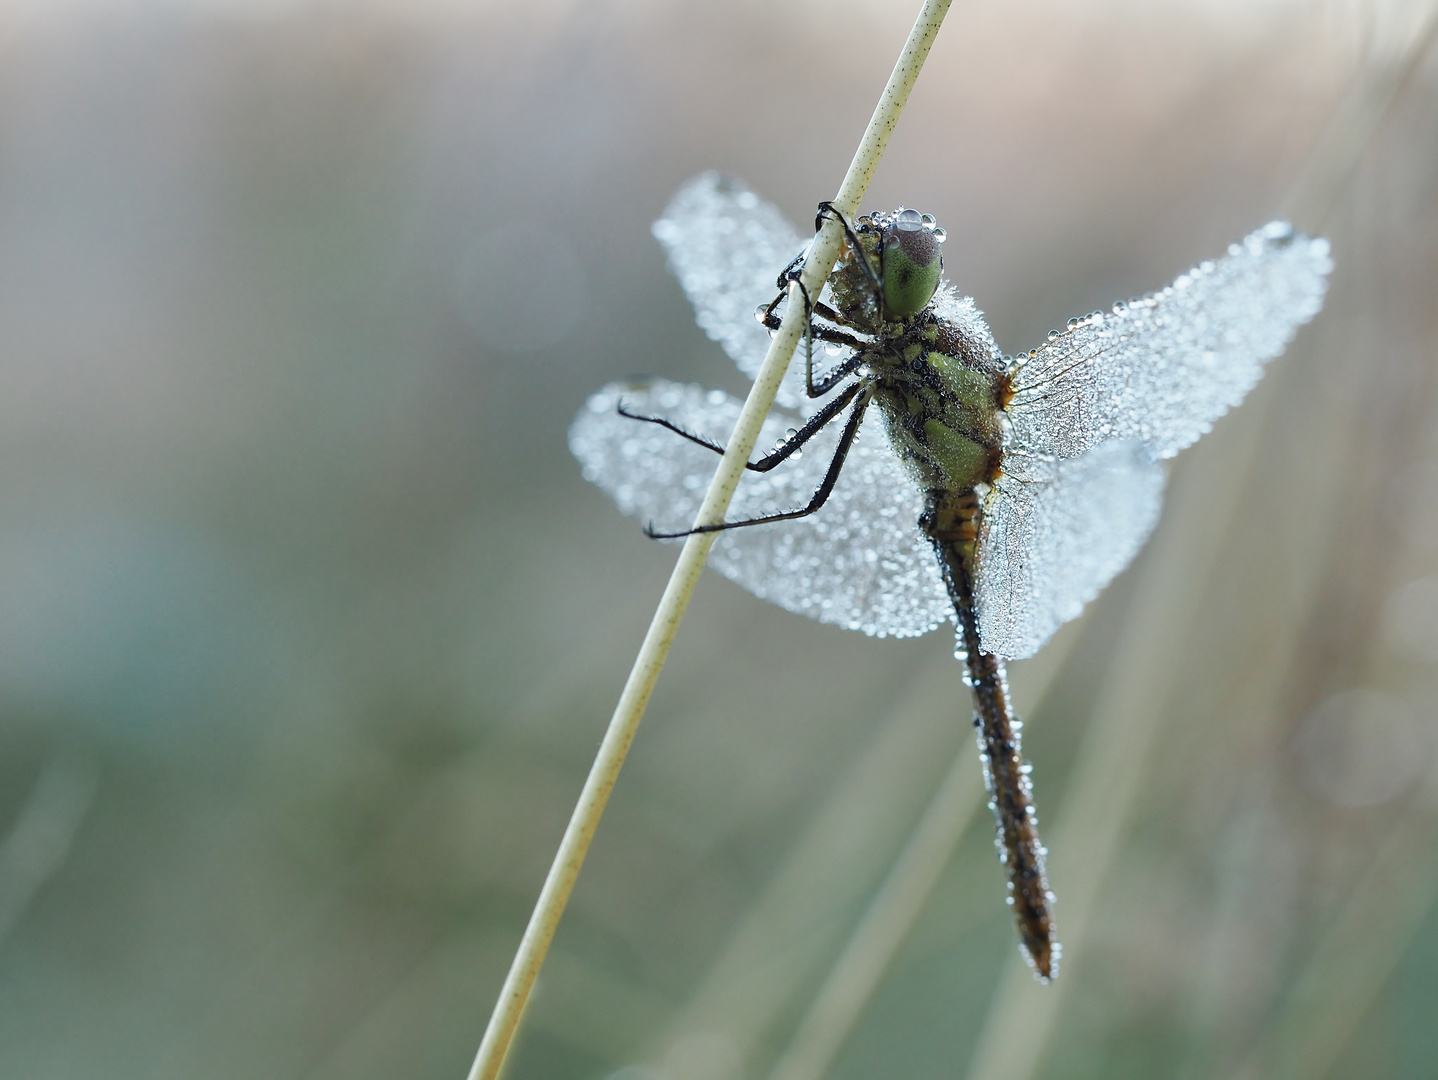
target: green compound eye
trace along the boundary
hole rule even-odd
[[[942,271],[941,245],[943,232],[932,227],[932,219],[910,208],[898,212],[883,231],[882,266],[884,301],[886,312],[891,317],[908,318],[923,310],[935,293]]]

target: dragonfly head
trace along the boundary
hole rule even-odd
[[[892,317],[909,318],[923,310],[935,294],[942,272],[941,245],[945,237],[944,231],[936,226],[934,217],[911,209],[902,208],[885,216],[880,231],[880,276],[886,313]]]

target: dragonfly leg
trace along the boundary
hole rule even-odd
[[[859,350],[869,347],[868,343],[851,334],[822,325],[813,325],[812,334],[815,339],[828,343],[835,344]],[[813,305],[813,313],[827,320],[837,322],[836,314],[827,304],[817,303]],[[780,328],[782,322],[777,315],[770,313],[766,308],[766,315],[760,320],[767,330],[776,330]]]
[[[869,333],[856,323],[844,316],[829,305],[819,301],[814,306],[815,313],[828,321],[840,326],[863,333]]]
[[[780,297],[770,306],[770,310],[779,302],[790,281],[797,279],[802,270],[808,254],[808,245],[798,252],[791,261],[777,277],[775,287],[780,290]]]
[[[726,448],[705,436],[692,432],[664,417],[629,412],[622,398],[617,403],[616,410],[619,416],[642,422],[655,424],[668,430],[691,442],[695,443],[721,455],[725,452]]]
[[[774,313],[787,294],[788,284],[798,281],[808,249],[798,254],[778,277],[776,281],[777,295],[763,311],[760,321],[767,329],[776,330],[780,327],[780,319]],[[863,332],[862,328],[829,305],[816,300],[812,306],[813,312],[836,325]]]
[[[806,365],[806,393],[811,398],[818,398],[829,392],[844,378],[858,370],[866,361],[865,354],[859,353],[849,358],[832,370],[821,377],[817,383],[813,381],[811,361]]]
[[[820,397],[827,393],[843,378],[854,371],[865,362],[865,355],[862,351],[857,353],[823,376],[816,385],[813,376],[813,345],[814,331],[813,320],[814,308],[807,291],[802,282],[795,279],[804,299],[806,320],[805,351],[805,376],[807,396],[812,399]]]
[[[701,526],[674,533],[659,533],[651,525],[645,527],[646,534],[655,539],[676,539],[699,533],[708,533],[801,518],[814,514],[823,506],[832,492],[854,441],[865,412],[873,397],[872,386],[865,381],[854,384],[861,391],[846,424],[825,476],[808,504],[796,510],[765,515],[736,522],[723,522],[715,525]]]
[[[775,330],[779,329],[781,321],[775,313],[779,305],[786,298],[789,279],[787,270],[780,277],[778,284],[779,292],[758,317],[760,322],[768,329]],[[828,304],[817,300],[813,305],[814,312],[823,318],[839,326],[866,333],[859,325],[847,318]]]
[[[838,369],[827,374],[816,384],[813,378],[813,341],[816,336],[821,340],[854,348],[861,354],[866,347],[864,342],[840,331],[813,325],[816,309],[823,315],[845,325],[851,325],[829,306],[815,301],[801,279],[801,273],[808,249],[798,255],[780,275],[777,282],[780,292],[764,311],[761,321],[769,330],[777,329],[779,324],[774,313],[789,284],[797,285],[803,299],[805,311],[806,392],[811,399],[821,397],[862,362],[852,358]],[[819,213],[816,217],[816,233],[826,213],[836,217],[861,260],[864,269],[876,289],[876,294],[882,297],[881,288],[849,223],[829,202],[819,203]]]
[[[791,456],[833,420],[853,399],[866,384],[858,380],[825,405],[789,438],[778,444],[772,452],[756,462],[746,463],[746,469],[758,472],[767,472]],[[686,439],[721,455],[726,452],[726,448],[705,436],[690,431],[666,418],[629,412],[621,399],[617,405],[618,414],[629,419],[658,425]]]
[[[854,358],[827,374],[816,384],[813,378],[813,339],[852,348],[861,354],[868,346],[866,342],[843,331],[824,326],[815,327],[814,314],[852,330],[858,328],[830,306],[811,297],[800,276],[808,252],[807,248],[798,254],[778,277],[776,284],[780,291],[764,310],[759,320],[769,331],[777,330],[782,324],[775,312],[791,284],[797,285],[803,299],[805,312],[806,392],[811,399],[821,397],[862,363]],[[829,202],[820,203],[815,227],[817,232],[826,213],[835,216],[840,222],[849,241],[860,258],[864,269],[874,286],[877,294],[881,296],[881,287],[849,223]]]
[[[878,294],[882,296],[882,285],[879,277],[873,269],[855,232],[844,215],[833,206],[832,201],[819,202],[815,220],[815,232],[820,229],[826,217],[831,217],[840,222],[848,242],[858,257],[860,266]]]
[[[793,435],[776,446],[774,450],[756,462],[750,464],[746,467],[757,472],[767,472],[791,456],[825,427],[869,384],[861,380],[853,383],[820,409]],[[851,416],[850,424],[857,426]]]
[[[805,306],[805,370],[806,392],[811,399],[822,395],[822,391],[817,391],[813,379],[813,366],[814,312],[813,303],[807,289],[796,274],[793,280],[800,290]]]

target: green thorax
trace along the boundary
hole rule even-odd
[[[1001,454],[1000,415],[1009,385],[1003,364],[996,359],[981,319],[951,321],[936,312],[932,303],[942,265],[937,250],[943,232],[934,228],[932,218],[909,210],[860,218],[854,232],[881,286],[877,289],[850,248],[829,279],[833,304],[844,323],[874,339],[862,353],[893,445],[925,491],[964,492],[997,476]],[[919,223],[919,229],[897,230],[894,222]],[[905,313],[920,298],[919,307]]]
[[[1001,453],[1001,403],[1008,381],[1003,369],[992,364],[988,350],[973,347],[985,343],[966,340],[961,327],[927,311],[914,319],[911,327],[903,334],[866,351],[866,363],[875,381],[875,399],[885,418],[891,442],[924,490],[959,492],[993,480],[999,469]]]

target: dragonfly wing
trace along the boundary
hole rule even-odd
[[[1013,660],[1033,655],[1064,622],[1074,618],[1136,554],[1158,520],[1165,474],[1144,445],[1133,439],[1103,443],[1080,457],[1064,459],[1005,458],[1005,470],[984,499],[976,560],[975,586],[981,644],[984,650]]]
[[[670,267],[695,308],[697,324],[728,353],[743,373],[752,379],[757,375],[771,339],[755,318],[755,308],[771,301],[777,293],[776,279],[804,245],[778,208],[763,200],[737,180],[710,170],[692,179],[680,189],[652,230],[666,251]],[[791,364],[776,399],[782,407],[798,410],[805,404],[802,354]]]
[[[1076,321],[1025,359],[1013,377],[1013,397],[1006,410],[1013,427],[1005,448],[1071,459],[1115,438],[1142,441],[1154,458],[1169,458],[1198,439],[1226,411],[1239,403],[1261,376],[1264,363],[1279,354],[1298,329],[1320,310],[1331,263],[1327,241],[1297,234],[1285,224],[1276,221],[1230,247],[1226,256],[1201,264],[1158,293]]]
[[[876,425],[852,449],[836,487],[824,507],[812,517],[725,532],[715,543],[708,564],[751,592],[796,613],[877,636],[913,636],[930,631],[953,614],[931,547],[916,527],[924,499]],[[593,396],[570,428],[570,446],[588,478],[610,494],[625,514],[652,521],[659,531],[679,531],[692,524],[717,464],[716,455],[661,428],[621,417],[615,408],[621,398],[630,411],[666,417],[687,428],[722,441],[732,429],[743,403],[721,392],[656,379],[643,384],[613,384]],[[806,445],[803,456],[764,474],[746,473],[730,506],[730,521],[803,506],[809,501],[828,467],[842,425],[835,422]],[[778,442],[795,418],[771,414],[759,439],[762,447]]]

